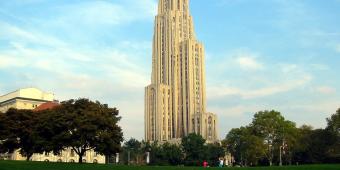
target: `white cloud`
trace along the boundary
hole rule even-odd
[[[312,77],[310,76],[303,76],[305,77],[301,77],[301,79],[297,80],[288,81],[278,85],[273,86],[250,91],[247,93],[243,94],[243,97],[247,99],[250,98],[262,97],[276,94],[290,91],[303,86],[312,80]]]
[[[41,34],[35,32],[31,30],[21,28],[2,21],[0,21],[0,30],[1,30],[0,34],[2,38],[14,39],[20,41],[30,42],[34,42],[49,45],[66,45],[66,43],[62,41],[57,38]]]
[[[312,80],[312,77],[308,75],[304,75],[306,76],[300,77],[299,79],[289,80],[291,81],[279,82],[271,86],[254,89],[245,89],[233,87],[226,87],[220,86],[212,87],[208,88],[208,96],[212,98],[220,97],[225,96],[232,96],[234,95],[239,96],[244,99],[250,99],[264,97],[274,95],[281,93],[288,92],[297,88],[302,87]]]
[[[244,54],[238,54],[236,60],[236,61],[240,67],[241,69],[246,70],[262,70],[264,68],[263,64],[257,61],[256,60],[257,57],[250,54],[246,54],[246,53]]]
[[[315,88],[316,91],[322,94],[334,94],[336,91],[336,89],[332,87],[326,86],[323,86]]]
[[[220,115],[226,116],[229,117],[239,117],[245,114],[246,113],[252,113],[257,111],[269,109],[263,106],[250,104],[241,104],[243,105],[238,105],[227,107],[209,107],[209,110],[214,111],[212,112],[217,113]]]

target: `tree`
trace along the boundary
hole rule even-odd
[[[327,124],[326,131],[330,133],[331,133],[334,138],[334,140],[332,144],[329,147],[327,151],[327,156],[329,157],[328,161],[331,162],[340,162],[340,108],[335,112],[337,113],[333,114],[330,118],[327,118]]]
[[[218,166],[219,162],[219,159],[224,157],[225,155],[225,151],[221,144],[217,143],[212,143],[214,144],[207,144],[205,148],[205,157],[204,159],[208,161],[211,166]]]
[[[331,117],[326,119],[327,121],[327,125],[326,129],[330,131],[335,133],[336,135],[340,136],[340,107],[336,112],[336,113],[331,116]]]
[[[72,148],[79,157],[79,163],[82,163],[84,154],[89,150],[93,150],[100,154],[107,155],[111,155],[117,153],[120,149],[120,144],[123,140],[122,129],[117,125],[120,119],[117,108],[109,108],[108,105],[97,102],[93,102],[87,99],[79,99],[77,100],[71,100],[63,102],[60,106],[53,109],[53,112],[55,120],[51,120],[51,128],[50,132],[53,133],[57,132],[57,134],[53,134],[53,148]]]
[[[123,149],[124,151],[124,159],[126,159],[126,163],[127,161],[129,165],[131,160],[132,160],[136,162],[138,164],[140,161],[140,155],[142,151],[141,148],[141,142],[140,142],[132,137],[131,139],[124,143]]]
[[[312,161],[310,161],[312,156],[308,150],[309,145],[308,144],[310,137],[313,132],[313,127],[306,125],[304,125],[299,128],[298,129],[298,134],[296,140],[297,141],[293,149],[293,161],[297,163],[309,163]]]
[[[305,142],[307,142],[307,151],[310,155],[311,156],[309,161],[311,161],[307,163],[329,163],[331,162],[329,157],[328,152],[330,148],[336,141],[336,136],[332,133],[326,130],[322,129],[317,129],[313,131]]]
[[[23,156],[25,156],[28,162],[34,153],[43,153],[42,146],[43,141],[36,132],[36,128],[37,120],[39,119],[39,115],[37,115],[30,110],[24,110],[10,109],[5,113],[5,117],[1,118],[6,120],[5,126],[6,126],[4,131],[6,135],[2,143],[3,147],[5,151],[10,153],[15,151],[15,150],[19,149],[19,153]]]
[[[151,153],[150,154],[150,165],[179,165],[182,163],[183,159],[183,152],[180,146],[175,144],[166,143],[162,144],[162,145],[157,142],[153,142],[151,145],[149,142],[142,141],[141,154],[145,154],[147,152]]]
[[[162,145],[162,149],[165,161],[166,160],[169,166],[170,165],[180,165],[182,163],[183,157],[183,153],[180,147],[181,146],[179,146],[175,144],[166,143]]]
[[[205,152],[205,147],[204,145],[206,141],[203,138],[203,137],[197,134],[193,133],[194,134],[190,134],[182,139],[182,147],[185,154],[185,164],[188,165],[201,165],[199,164],[203,161]]]
[[[6,115],[0,112],[0,154],[3,153],[7,153],[8,151],[4,144],[4,143],[7,139],[9,134],[7,126],[8,126],[8,121],[6,119]]]
[[[141,154],[146,154],[148,151],[150,155],[150,160],[149,165],[169,165],[168,161],[169,159],[173,159],[171,155],[167,155],[170,157],[165,156],[169,153],[165,153],[168,151],[164,151],[163,146],[156,141],[151,143],[149,142],[142,141],[141,150]]]
[[[227,134],[226,138],[223,143],[227,150],[234,156],[235,160],[235,161],[244,166],[251,165],[257,165],[259,160],[264,157],[264,156],[266,149],[262,138],[256,136],[251,133],[253,132],[251,128],[252,127],[240,127],[242,128],[237,128],[233,129]]]
[[[43,110],[35,113],[37,114],[35,115],[39,115],[39,119],[37,120],[36,127],[36,132],[41,139],[42,143],[42,150],[47,153],[52,152],[56,155],[62,153],[60,152],[66,148],[64,144],[66,137],[68,137],[68,132],[66,132],[65,128],[69,125],[72,120],[68,121],[66,115],[62,115],[57,111],[61,111],[60,110],[59,106],[52,109]]]
[[[243,152],[242,148],[244,148],[242,145],[243,143],[241,138],[243,137],[246,129],[243,127],[239,128],[234,128],[230,130],[225,139],[223,142],[223,143],[226,148],[232,155],[235,159],[235,161],[241,163],[242,165],[243,159],[243,155],[242,157]]]
[[[266,150],[265,155],[268,161],[270,166],[273,164],[273,160],[275,155],[274,152],[279,153],[280,148],[282,148],[288,141],[293,142],[294,134],[296,130],[295,123],[288,121],[287,122],[281,114],[282,113],[273,110],[271,111],[261,111],[255,114],[252,122],[251,125],[253,132],[256,136],[260,137],[263,139],[267,149]]]

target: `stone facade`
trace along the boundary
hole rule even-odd
[[[217,123],[217,118],[215,114],[206,112],[205,62],[204,55],[205,54],[203,44],[197,41],[195,36],[192,16],[189,11],[189,0],[159,0],[158,14],[155,18],[152,58],[152,67],[151,84],[145,88],[145,139],[148,141],[169,141],[179,139],[191,133],[196,133],[201,135],[210,142],[218,140]]]

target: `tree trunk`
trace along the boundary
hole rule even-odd
[[[79,159],[78,163],[81,164],[83,163],[83,159],[82,161],[83,155],[81,154],[79,155]]]
[[[31,158],[33,154],[27,154],[26,161],[30,161]]]

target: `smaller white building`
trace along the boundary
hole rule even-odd
[[[52,93],[44,92],[36,88],[23,88],[7,94],[0,96],[0,112],[6,112],[7,110],[11,108],[22,109],[34,109],[38,107],[40,105],[47,102],[51,102],[54,101],[54,94]]]

